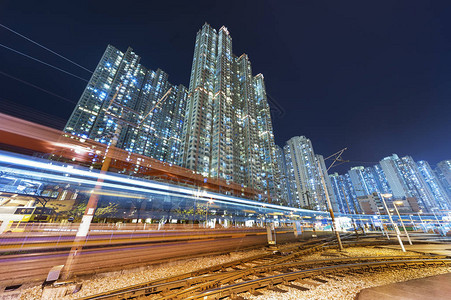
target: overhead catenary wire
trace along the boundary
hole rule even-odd
[[[43,107],[39,107],[39,109],[32,108],[29,106],[21,105],[18,99],[13,100],[4,98],[0,94],[0,112],[11,116],[21,118],[21,119],[36,123],[56,129],[61,130],[66,126],[67,120],[54,115],[48,113],[48,109]]]
[[[0,74],[9,78],[15,80],[32,87],[48,94],[53,96],[70,103],[72,104],[76,104],[77,102],[73,100],[67,98],[54,93],[50,91],[35,85],[31,83],[16,77],[4,72],[0,70]]]
[[[19,36],[36,45],[67,61],[79,67],[88,72],[92,73],[94,72],[90,70],[75,62],[56,52],[31,39],[23,35],[4,25],[0,23],[0,27],[1,27]]]
[[[378,161],[374,162],[370,161],[354,161],[351,160],[347,162],[354,163],[369,164],[379,164],[379,163]]]
[[[89,82],[88,80],[72,73],[55,66],[33,57],[26,54],[17,50],[11,48],[7,46],[0,43],[0,47],[2,47],[16,53],[24,56],[28,58],[55,69],[64,73],[72,76],[81,80],[86,81],[84,82]]]

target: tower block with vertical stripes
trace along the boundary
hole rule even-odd
[[[269,106],[267,101],[263,75],[253,76],[250,60],[246,54],[236,57],[232,51],[232,38],[227,28],[223,26],[217,31],[208,24],[204,24],[202,28],[197,33],[189,87],[183,132],[182,165],[206,177],[220,178],[259,190],[261,201],[276,203],[280,194],[278,180],[279,174]]]

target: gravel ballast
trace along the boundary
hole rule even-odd
[[[447,267],[400,270],[391,270],[377,273],[348,276],[337,280],[328,279],[327,283],[316,286],[304,286],[311,289],[307,291],[301,291],[284,286],[280,287],[289,292],[281,293],[269,291],[262,291],[263,295],[259,296],[253,296],[249,294],[241,294],[248,299],[354,299],[359,291],[366,288],[431,276],[451,272],[451,268]],[[265,249],[229,253],[229,255],[220,255],[173,262],[164,265],[152,266],[145,269],[110,273],[96,276],[88,280],[78,280],[82,285],[80,292],[57,299],[74,299],[128,286],[192,271],[264,253]],[[418,255],[418,253],[410,252],[405,253],[399,250],[367,247],[357,247],[355,248],[346,248],[343,254],[350,257],[365,256]],[[25,300],[41,299],[42,288],[38,286],[22,291],[20,298]],[[304,260],[326,259],[321,253],[316,253],[300,258]]]

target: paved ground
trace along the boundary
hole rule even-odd
[[[451,273],[429,277],[381,286],[362,290],[355,299],[362,300],[378,300],[391,299],[400,300],[417,299],[424,300],[451,299]],[[427,238],[417,236],[413,238],[413,245],[409,245],[407,241],[404,241],[405,250],[440,255],[448,255],[451,259],[451,244],[448,240],[446,243],[415,244],[415,241],[426,240]],[[391,245],[387,246],[381,246],[384,248],[397,249],[401,249],[400,245]]]
[[[385,299],[402,300],[412,299],[429,300],[438,300],[451,299],[451,273],[446,274],[417,279],[404,282],[391,284],[362,290],[355,299],[360,300],[381,300]]]

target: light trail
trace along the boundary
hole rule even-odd
[[[200,193],[196,190],[177,186],[172,186],[168,184],[161,184],[149,181],[142,181],[109,174],[103,174],[77,169],[70,165],[66,167],[48,163],[39,162],[10,155],[6,155],[2,153],[0,156],[0,162],[34,168],[85,177],[91,178],[94,180],[81,179],[63,175],[63,176],[54,175],[43,173],[35,172],[27,170],[18,172],[24,175],[34,175],[38,177],[45,177],[51,179],[86,184],[94,187],[97,179],[100,178],[106,181],[118,182],[121,184],[115,184],[108,182],[101,183],[102,186],[117,189],[125,189],[137,192],[152,193],[163,195],[180,197],[198,200],[207,201],[213,200],[219,203],[257,207],[261,209],[271,209],[302,214],[327,214],[327,212],[312,211],[296,208],[276,205],[249,200],[202,191]],[[123,185],[126,183],[133,186]],[[146,189],[144,188],[150,188],[151,190]]]
[[[5,170],[14,173],[24,176],[28,176],[58,181],[58,183],[70,183],[86,185],[92,187],[100,185],[107,190],[100,193],[110,196],[124,197],[124,191],[128,191],[141,194],[135,196],[127,195],[126,198],[138,198],[143,195],[157,195],[182,198],[198,201],[208,202],[213,201],[218,204],[230,205],[242,207],[242,211],[248,213],[257,210],[255,214],[264,214],[276,216],[281,216],[281,212],[285,213],[287,217],[298,217],[307,218],[311,216],[324,217],[328,217],[328,212],[316,211],[271,204],[240,198],[208,192],[204,190],[199,190],[159,183],[148,180],[147,181],[128,178],[119,175],[103,174],[87,170],[78,169],[71,165],[63,166],[56,163],[44,162],[37,161],[15,155],[10,155],[0,151],[0,162]],[[353,217],[361,221],[370,221],[372,217],[376,220],[387,220],[382,217],[367,215],[356,215],[336,214],[341,217]],[[60,175],[23,169],[23,167],[28,168],[34,168],[45,171],[56,172]],[[105,181],[101,183],[96,181],[99,177]],[[16,168],[15,166],[21,166],[22,168]],[[121,191],[116,194],[116,191]]]

